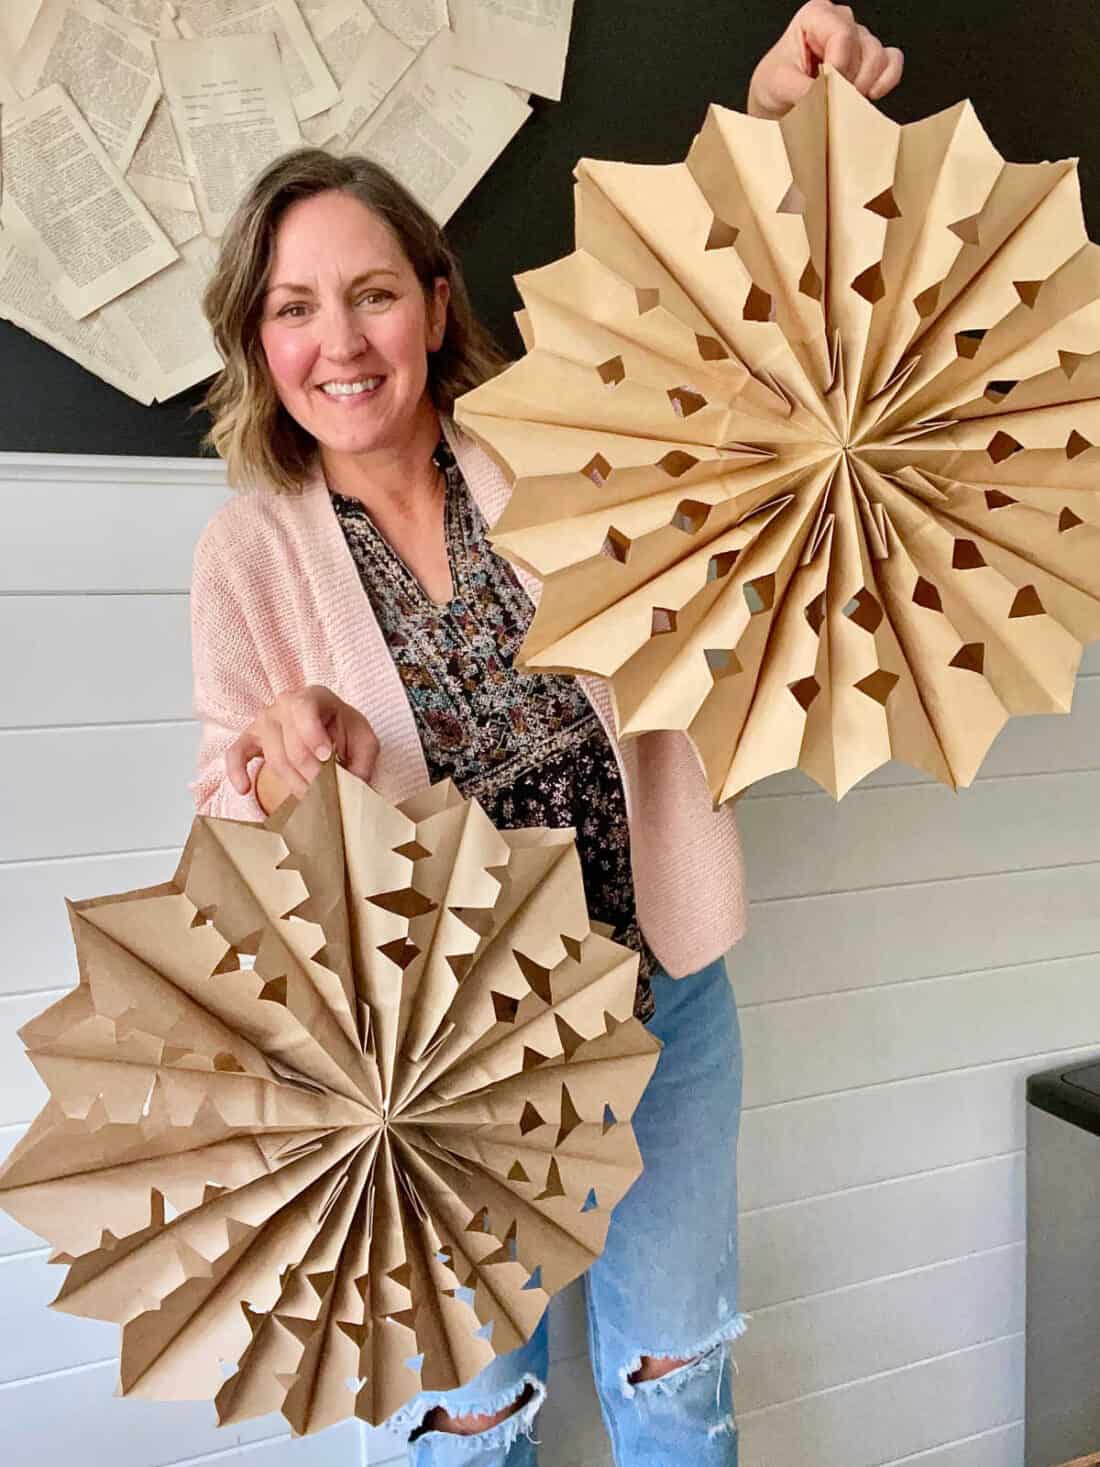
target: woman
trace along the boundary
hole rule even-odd
[[[604,688],[588,679],[518,676],[513,667],[539,588],[491,553],[486,534],[509,496],[506,480],[449,418],[455,397],[493,373],[501,359],[472,317],[459,270],[438,228],[389,175],[367,161],[302,149],[274,163],[254,185],[228,230],[205,306],[227,366],[210,392],[214,443],[227,460],[231,481],[253,489],[216,514],[196,549],[193,604],[196,705],[204,723],[195,796],[199,812],[259,820],[289,794],[301,795],[332,752],[393,802],[447,774],[501,826],[575,825],[590,911],[641,955],[635,1012],[664,1043],[655,1076],[633,1119],[646,1171],[613,1215],[603,1255],[585,1276],[591,1352],[601,1406],[619,1467],[676,1462],[727,1467],[738,1459],[725,1348],[745,1327],[736,1309],[736,1140],[742,1070],[736,1009],[722,959],[744,927],[740,856],[732,812],[713,812],[697,760],[682,734],[650,734],[619,745]],[[546,1317],[530,1340],[456,1392],[418,1394],[388,1424],[409,1436],[414,1463],[507,1467],[534,1462],[532,1423],[547,1391]],[[777,118],[804,92],[817,60],[830,61],[872,98],[886,94],[900,77],[901,59],[829,0],[810,0],[753,75],[749,111]]]

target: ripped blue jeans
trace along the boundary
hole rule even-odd
[[[678,981],[658,972],[652,980],[657,1010],[648,1027],[664,1044],[653,1078],[632,1119],[646,1169],[613,1214],[604,1251],[585,1276],[589,1345],[596,1388],[617,1467],[737,1467],[738,1453],[727,1346],[745,1329],[745,1317],[735,1311],[738,1290],[736,1152],[741,1097],[742,1061],[736,1003],[722,960]],[[417,1436],[409,1446],[410,1467],[536,1467],[535,1417],[548,1392],[548,1327],[546,1314],[526,1345],[496,1359],[466,1386],[452,1391],[420,1393],[385,1424],[407,1437],[437,1404],[451,1415],[493,1414],[514,1403],[530,1387],[525,1404],[497,1425],[470,1437],[431,1429]],[[630,1382],[644,1355],[689,1360],[656,1380]]]

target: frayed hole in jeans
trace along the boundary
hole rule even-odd
[[[494,1428],[519,1412],[534,1396],[534,1385],[529,1381],[514,1401],[508,1406],[492,1413],[464,1412],[452,1417],[443,1406],[438,1405],[429,1409],[420,1425],[409,1435],[408,1440],[411,1444],[427,1432],[433,1431],[462,1436],[479,1435]],[[475,1431],[456,1429],[455,1423],[472,1420],[480,1416],[488,1417],[486,1424]]]

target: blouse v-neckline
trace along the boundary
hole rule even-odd
[[[356,497],[341,494],[338,490],[330,489],[328,493],[334,517],[338,519],[337,501],[344,511],[362,520],[379,554],[390,562],[391,568],[404,583],[408,594],[424,608],[440,615],[447,614],[462,597],[461,557],[458,542],[461,530],[457,501],[458,494],[465,491],[452,456],[450,466],[439,464],[444,480],[443,492],[444,496],[443,517],[444,542],[451,587],[451,595],[443,601],[435,600],[400,552],[376,523],[365,503]]]

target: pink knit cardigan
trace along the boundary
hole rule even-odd
[[[396,804],[429,782],[413,713],[335,516],[320,473],[299,495],[279,495],[260,488],[242,493],[219,510],[204,529],[196,549],[191,597],[195,710],[203,725],[196,778],[191,787],[199,813],[256,821],[265,817],[254,795],[241,796],[225,776],[224,752],[256,715],[282,692],[313,684],[326,686],[369,718],[381,746],[371,785]],[[732,809],[714,810],[696,753],[682,732],[651,733],[618,742],[608,690],[601,681],[583,676],[580,680],[614,747],[624,779],[630,826],[635,890],[640,926],[666,973],[682,978],[724,954],[743,935],[745,915],[740,844]],[[489,458],[449,420],[442,426],[472,494],[489,524],[494,524],[510,497],[509,484]],[[537,602],[539,582],[517,570],[525,589]]]

